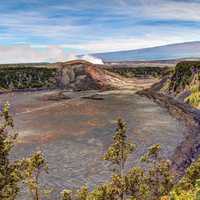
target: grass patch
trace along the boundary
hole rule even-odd
[[[186,98],[185,101],[191,105],[197,108],[200,108],[200,90],[199,86],[193,86],[191,90],[191,95]]]

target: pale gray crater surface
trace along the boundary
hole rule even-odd
[[[49,166],[49,173],[42,176],[40,181],[43,185],[53,188],[58,192],[65,188],[75,189],[86,183],[91,188],[109,179],[112,168],[109,163],[102,161],[102,157],[107,148],[111,143],[116,124],[116,119],[119,117],[123,118],[128,124],[128,136],[131,141],[137,145],[137,149],[129,158],[127,168],[129,168],[138,162],[138,158],[153,144],[157,143],[161,144],[163,155],[170,159],[175,149],[184,139],[185,126],[168,114],[167,110],[160,107],[149,99],[137,95],[131,92],[108,92],[102,93],[103,100],[84,99],[79,97],[90,94],[94,94],[95,90],[88,93],[80,92],[76,93],[70,92],[65,93],[72,99],[64,100],[50,101],[45,98],[46,95],[58,93],[58,91],[41,91],[39,92],[26,92],[12,93],[0,95],[1,104],[8,100],[10,103],[16,126],[16,129],[19,133],[18,143],[12,153],[11,159],[21,158],[30,155],[33,151],[41,150],[44,154]],[[28,199],[24,191],[18,199]]]

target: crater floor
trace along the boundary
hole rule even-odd
[[[109,175],[112,168],[109,164],[101,159],[108,146],[111,144],[113,135],[116,125],[116,119],[119,117],[123,118],[128,124],[128,136],[131,141],[137,145],[137,149],[129,158],[127,168],[129,168],[138,162],[138,158],[145,152],[150,145],[157,143],[161,144],[163,155],[169,158],[172,156],[175,149],[183,140],[186,129],[184,125],[169,115],[167,111],[145,97],[139,96],[129,91],[114,91],[101,93],[103,100],[96,100],[79,98],[82,95],[94,94],[94,91],[88,92],[66,92],[72,99],[56,101],[45,100],[45,95],[53,94],[58,91],[40,91],[38,92],[27,92],[11,93],[0,95],[0,100],[1,104],[8,100],[11,105],[11,111],[14,117],[15,127],[19,134],[18,142],[12,154],[12,159],[21,158],[28,155],[37,150],[42,150],[48,162],[49,168],[49,174],[42,176],[41,183],[47,186],[55,188],[59,191],[65,188],[77,188],[85,183],[92,187],[109,179]]]

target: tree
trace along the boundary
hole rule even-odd
[[[1,124],[0,129],[0,199],[3,200],[14,200],[16,196],[19,191],[18,183],[22,180],[22,178],[21,174],[18,169],[19,166],[15,163],[11,164],[8,157],[9,157],[9,153],[13,146],[13,144],[17,136],[16,134],[13,135],[9,134],[9,129],[13,129],[14,126],[12,118],[9,114],[9,105],[7,102],[1,109],[0,116],[0,120]]]
[[[87,198],[89,194],[88,187],[84,185],[85,186],[80,187],[82,188],[77,192],[77,200],[87,200]]]
[[[167,160],[162,159],[160,155],[160,145],[154,145],[149,148],[147,153],[140,160],[147,163],[148,168],[134,167],[126,174],[124,174],[125,166],[129,154],[133,152],[135,146],[128,141],[126,131],[127,133],[127,125],[119,118],[117,125],[118,125],[113,138],[113,144],[108,149],[104,157],[104,159],[117,166],[118,172],[113,175],[111,181],[96,187],[92,192],[89,192],[88,187],[84,186],[73,194],[71,190],[64,190],[62,194],[62,200],[120,200],[118,199],[124,200],[126,195],[132,200],[157,200],[162,197],[162,200],[181,200],[188,199],[195,200],[200,198],[200,158],[187,169],[186,174],[174,188],[170,194],[170,196],[168,195],[173,185],[174,178],[171,172],[171,163]],[[41,152],[36,152],[29,157],[21,160],[11,161],[9,159],[9,155],[12,148],[17,137],[17,134],[9,134],[14,127],[13,120],[9,113],[9,105],[5,103],[0,112],[0,193],[0,200],[15,200],[20,188],[18,184],[22,182],[26,183],[31,193],[34,200],[41,200],[44,192],[47,193],[39,185],[39,177],[42,171],[47,171],[47,164]]]
[[[193,200],[199,200],[200,198],[200,157],[188,167],[185,174],[177,184],[175,184],[169,196],[170,198],[170,200],[186,200],[184,199]]]
[[[73,196],[71,191],[69,190],[64,190],[62,193],[62,200],[69,200],[73,199],[80,200],[117,200],[119,199],[124,200],[125,198],[125,193],[126,189],[124,175],[125,164],[127,160],[129,154],[133,152],[135,145],[131,144],[128,140],[126,135],[127,129],[126,123],[125,123],[120,119],[118,119],[117,125],[118,125],[113,138],[113,143],[108,149],[108,150],[104,156],[104,160],[110,161],[113,164],[118,166],[118,173],[113,175],[111,181],[96,187],[92,192],[89,192],[87,187],[83,185],[83,187],[75,193],[77,194]],[[71,197],[75,196],[75,198]]]
[[[149,186],[147,181],[148,179],[147,177],[144,169],[138,166],[139,167],[134,167],[129,171],[125,177],[125,179],[126,191],[127,195],[132,197],[132,199],[142,200],[146,200],[148,198],[149,194]]]
[[[40,152],[34,154],[28,158],[11,162],[9,159],[9,155],[14,145],[14,143],[17,137],[17,134],[10,134],[14,127],[13,119],[9,113],[9,105],[7,102],[2,108],[0,112],[0,124],[1,122],[0,129],[0,200],[15,200],[20,189],[18,184],[24,182],[28,184],[30,191],[32,191],[33,197],[34,200],[40,200],[39,193],[38,178],[41,171],[45,165],[45,160],[43,156]]]
[[[169,160],[163,159],[160,155],[161,146],[158,144],[156,144],[151,146],[148,150],[147,154],[143,156],[141,160],[151,164],[151,165],[148,169],[146,177],[147,177],[146,182],[148,186],[149,190],[149,199],[154,200],[156,200],[162,196],[164,196],[168,194],[172,188],[174,183],[174,176],[171,170],[171,163]]]
[[[171,173],[170,166],[170,162],[167,160],[163,160],[160,155],[160,151],[161,147],[157,144],[150,147],[145,155],[141,157],[141,161],[147,163],[147,167],[145,168],[138,166],[133,167],[132,169],[125,174],[124,172],[127,159],[129,154],[133,151],[135,146],[128,141],[126,133],[127,129],[126,124],[119,118],[117,125],[118,125],[113,138],[113,142],[106,153],[104,159],[111,162],[118,167],[118,172],[113,175],[111,180],[108,182],[98,186],[91,192],[89,192],[87,187],[84,186],[73,195],[71,191],[67,190],[62,193],[62,200],[117,200],[121,199],[122,200],[127,199],[126,196],[131,200],[158,200],[163,196],[168,194],[171,189],[173,185],[173,177]]]
[[[126,164],[127,159],[129,154],[132,153],[135,147],[136,146],[132,144],[127,140],[127,136],[126,134],[127,130],[127,126],[126,123],[123,122],[122,119],[118,119],[117,126],[118,124],[117,130],[116,128],[115,134],[113,138],[113,143],[108,149],[108,150],[104,156],[104,159],[108,161],[111,161],[113,165],[114,164],[118,165],[120,175],[123,176],[124,174],[125,162]]]
[[[135,147],[135,145],[131,144],[127,139],[127,133],[126,135],[127,130],[127,126],[126,123],[123,122],[122,119],[118,119],[117,126],[118,124],[117,130],[116,128],[115,134],[113,138],[113,143],[108,149],[104,157],[105,160],[109,161],[113,164],[118,166],[119,172],[120,177],[119,178],[123,179],[124,175],[125,164],[127,160],[129,154],[132,153]],[[120,196],[122,200],[124,199],[125,190],[124,185],[125,184],[121,184],[120,186],[121,188],[121,192]]]
[[[66,189],[62,191],[61,194],[61,199],[64,200],[72,200],[71,193],[72,193],[71,190],[68,190]]]
[[[39,178],[42,171],[48,172],[47,171],[48,169],[47,164],[41,152],[37,152],[33,154],[32,155],[32,156],[21,161],[20,160],[21,164],[25,170],[23,171],[24,183],[27,185],[30,192],[33,200],[40,200],[41,198],[41,193],[48,193],[48,191],[42,188],[41,190],[39,183]]]

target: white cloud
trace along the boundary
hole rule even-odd
[[[77,59],[77,51],[65,51],[65,49],[79,49],[78,54],[94,53],[99,52],[103,52],[116,51],[137,49],[141,48],[157,46],[188,41],[192,41],[191,37],[200,40],[200,30],[191,34],[189,29],[184,32],[184,33],[180,30],[174,29],[171,33],[171,37],[168,37],[169,33],[167,32],[173,30],[166,30],[166,33],[158,33],[158,35],[149,32],[146,36],[139,37],[119,38],[112,38],[78,44],[69,44],[53,46],[45,45],[26,45],[0,46],[0,63],[10,63],[43,62],[52,62],[72,60]],[[86,55],[80,58],[84,59],[93,63],[102,64],[102,61],[92,57]]]
[[[90,41],[85,43],[71,45],[65,44],[60,46],[64,48],[82,49],[82,52],[92,53],[101,52],[119,51],[126,50],[131,50],[143,48],[159,46],[168,44],[177,43],[187,42],[192,41],[196,41],[194,40],[200,41],[200,30],[191,33],[189,29],[183,31],[182,29],[176,29],[166,28],[164,32],[160,31],[156,32],[158,33],[154,33],[150,29],[146,35],[129,37],[125,38],[117,38],[119,37],[111,38],[106,38],[106,39]],[[155,27],[149,27],[149,29],[153,28]]]
[[[163,19],[170,20],[168,19],[174,20],[178,20],[185,21],[183,20],[190,21],[200,21],[200,11],[199,13],[200,7],[200,3],[191,2],[191,1],[186,2],[170,1],[157,1],[156,5],[155,3],[148,5],[143,6],[143,12],[144,16],[151,17],[155,19]]]
[[[200,21],[200,2],[184,1],[161,0],[138,0],[136,5],[134,1],[122,0],[120,0],[118,4],[119,5],[121,6],[115,7],[114,6],[113,13],[128,16],[144,19],[169,20],[192,21],[196,22]]]
[[[65,61],[67,58],[67,56],[63,49],[60,47],[54,46],[50,46],[44,49],[40,50],[30,47],[32,46],[24,45],[16,45],[14,46],[0,46],[0,62],[3,63],[20,63],[39,62],[48,62]]]
[[[192,26],[182,25],[177,22],[170,24],[165,23],[162,25],[162,20],[172,20],[183,21],[200,22],[200,2],[195,1],[149,0],[112,0],[103,2],[94,0],[86,0],[82,1],[77,1],[72,4],[67,3],[67,0],[62,3],[56,3],[35,8],[33,7],[32,11],[20,9],[0,13],[0,29],[2,26],[5,30],[0,33],[0,43],[5,44],[13,44],[13,46],[0,46],[0,63],[29,62],[49,62],[62,61],[76,58],[74,53],[82,54],[89,53],[113,51],[128,50],[182,42],[200,40],[200,30],[198,26]],[[74,49],[75,53],[67,52],[63,49]],[[145,24],[144,21],[152,21],[152,25]],[[29,45],[14,45],[20,43],[31,44]],[[160,20],[161,21],[154,26],[153,23]],[[85,59],[93,60],[86,55]],[[68,16],[68,11],[73,14]],[[37,4],[38,0],[33,0]],[[87,23],[87,19],[90,19],[89,23]],[[49,44],[58,44],[53,46]]]
[[[75,25],[69,17],[65,16],[60,19],[54,18],[50,18],[46,13],[46,15],[35,11],[31,12],[23,11],[19,11],[21,12],[5,13],[0,13],[0,26],[2,27],[6,27],[9,31],[9,35],[18,40],[20,40],[20,36],[22,38],[40,37],[54,39],[61,38],[65,38],[78,32],[82,29],[82,25]],[[8,33],[1,33],[1,37],[5,38]]]
[[[13,46],[9,46],[9,47],[4,46],[0,46],[0,63],[6,64],[7,63],[22,63],[43,62],[63,62],[71,60],[82,59],[90,62],[96,64],[103,64],[102,60],[89,55],[84,55],[79,57],[72,53],[66,53],[62,47],[56,46],[44,46],[43,45],[41,49],[30,47],[32,46],[26,45],[17,45]]]

